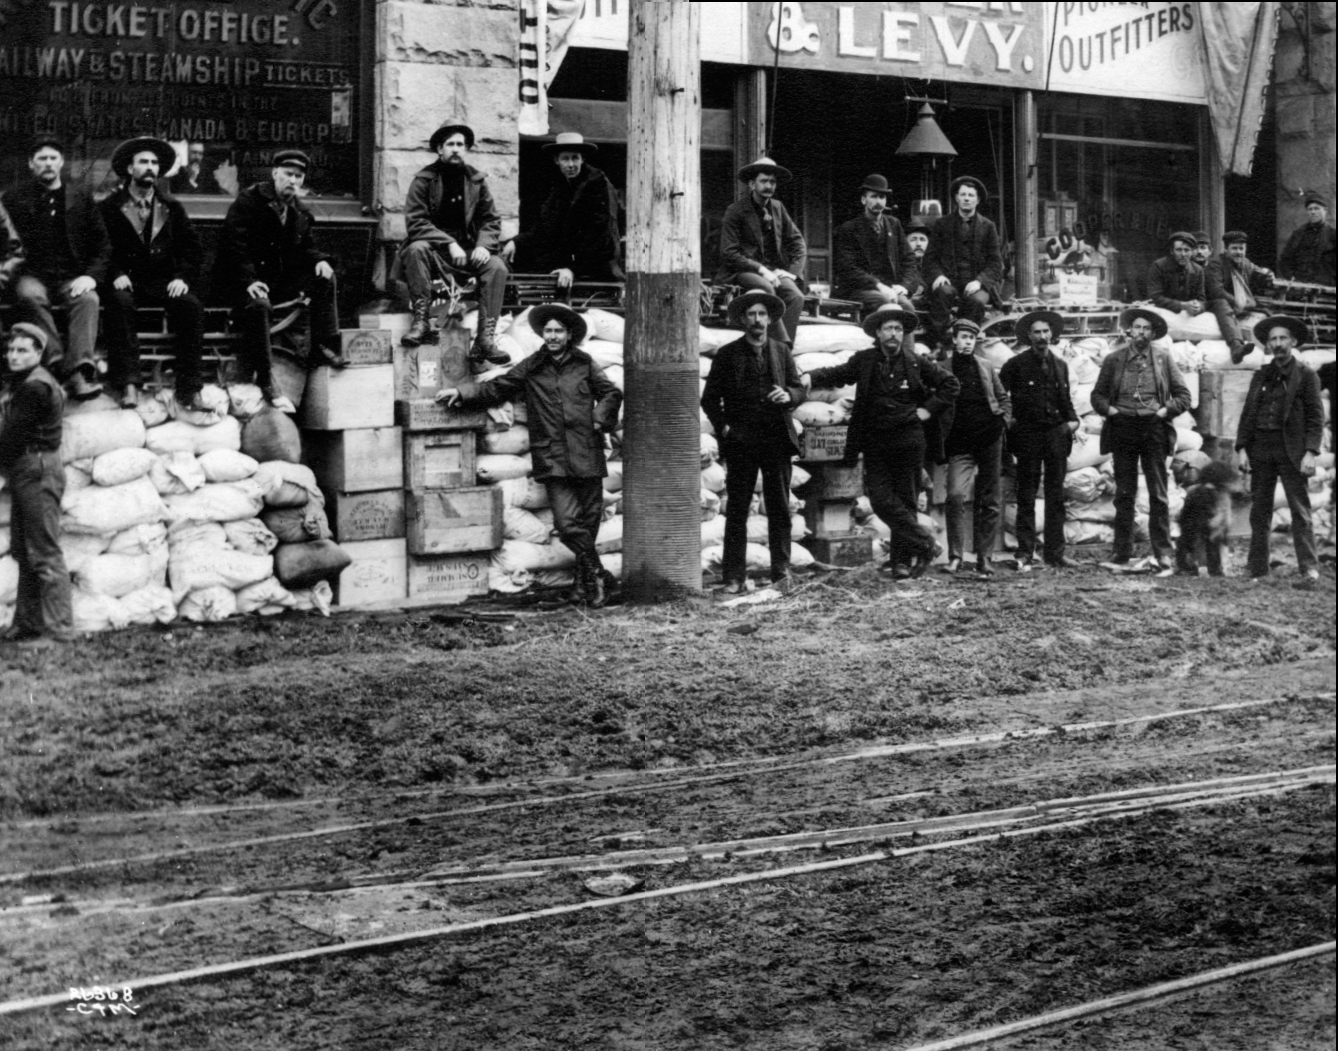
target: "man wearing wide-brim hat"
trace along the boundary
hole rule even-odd
[[[791,548],[789,493],[793,457],[801,450],[793,423],[793,410],[806,399],[806,392],[788,345],[768,336],[772,324],[784,311],[783,300],[770,293],[754,289],[735,297],[729,304],[729,325],[744,329],[744,336],[722,347],[714,358],[699,402],[718,438],[721,460],[727,465],[723,573],[728,594],[743,590],[746,579],[747,520],[759,473],[768,519],[768,538],[773,582],[784,584],[789,581]]]
[[[952,317],[965,317],[983,326],[987,307],[1001,304],[999,290],[1003,280],[1003,263],[1001,239],[996,225],[978,211],[989,196],[984,184],[973,176],[965,175],[954,180],[949,189],[954,210],[936,223],[922,266],[923,277],[929,288],[928,297],[935,340],[939,346],[946,340]]]
[[[569,289],[574,280],[621,281],[626,277],[620,262],[619,195],[606,175],[591,163],[599,148],[576,132],[564,132],[542,147],[545,154],[553,159],[559,177],[544,204],[536,227],[502,244],[501,257],[521,269],[533,269],[551,273],[559,290]]]
[[[931,534],[918,523],[917,512],[922,468],[943,460],[943,435],[939,417],[955,402],[961,388],[957,378],[939,364],[905,348],[905,333],[917,323],[917,315],[894,306],[882,307],[863,321],[863,328],[875,343],[840,366],[815,370],[807,375],[812,388],[824,389],[857,386],[848,430],[844,462],[852,466],[864,455],[864,488],[873,509],[891,531],[888,568],[900,577],[921,576],[942,550]]]
[[[1296,348],[1310,338],[1307,324],[1299,318],[1284,315],[1269,317],[1255,325],[1255,338],[1267,348],[1272,360],[1253,375],[1237,430],[1236,448],[1240,470],[1250,474],[1252,505],[1250,518],[1251,536],[1248,569],[1251,578],[1263,578],[1270,572],[1270,546],[1276,486],[1281,480],[1291,514],[1291,530],[1302,588],[1314,588],[1319,577],[1318,562],[1308,487],[1322,443],[1324,412],[1318,375],[1295,355]]]
[[[891,303],[913,313],[912,295],[920,289],[919,263],[910,248],[899,220],[887,212],[890,189],[887,179],[879,174],[870,174],[860,187],[862,214],[838,227],[834,239],[834,294],[839,298],[860,302],[864,314]],[[913,332],[907,332],[907,338],[913,340]]]
[[[113,153],[112,169],[122,180],[121,186],[99,204],[112,246],[104,319],[108,345],[108,383],[121,393],[121,406],[134,409],[138,401],[138,388],[142,380],[136,309],[153,306],[164,310],[173,339],[175,393],[178,406],[201,408],[198,400],[202,386],[200,367],[203,335],[203,306],[194,289],[198,284],[204,249],[181,203],[160,188],[160,182],[176,164],[176,152],[168,142],[149,136],[123,141]]]
[[[1319,190],[1308,190],[1302,195],[1306,214],[1306,222],[1292,233],[1279,258],[1279,272],[1282,277],[1304,282],[1335,286],[1335,248],[1336,236],[1334,223],[1328,221],[1329,197]]]
[[[1192,317],[1202,313],[1206,308],[1206,293],[1203,267],[1194,261],[1197,238],[1192,232],[1178,231],[1169,237],[1169,253],[1153,262],[1147,274],[1147,297],[1159,308],[1174,313],[1184,313]]]
[[[1100,438],[1100,451],[1113,457],[1116,489],[1113,562],[1126,565],[1132,557],[1140,467],[1149,495],[1149,530],[1152,552],[1162,572],[1173,569],[1167,462],[1175,453],[1176,435],[1172,421],[1191,407],[1190,393],[1168,349],[1154,343],[1168,331],[1164,318],[1152,311],[1132,307],[1121,314],[1120,325],[1128,339],[1104,360],[1090,399],[1095,413],[1105,419]]]
[[[1248,233],[1238,230],[1226,232],[1223,239],[1224,251],[1205,266],[1205,287],[1209,310],[1216,317],[1222,337],[1230,346],[1233,362],[1239,364],[1253,350],[1254,344],[1243,338],[1238,319],[1258,310],[1257,296],[1267,295],[1274,287],[1273,273],[1248,259]]]
[[[738,180],[748,185],[748,193],[727,208],[722,221],[720,246],[721,264],[716,276],[717,283],[736,285],[745,290],[761,290],[778,296],[785,305],[784,319],[773,319],[771,337],[793,345],[805,299],[799,285],[804,280],[807,252],[804,236],[775,195],[779,182],[791,178],[790,172],[767,156],[739,169]]]
[[[496,345],[495,333],[504,295],[508,270],[500,255],[501,220],[484,174],[466,162],[476,140],[473,130],[467,125],[447,122],[431,135],[429,145],[438,158],[413,177],[405,202],[406,236],[392,270],[392,279],[402,277],[408,287],[413,320],[401,343],[408,347],[437,343],[440,335],[431,327],[432,281],[447,272],[476,278],[479,290],[478,326],[470,354],[477,360],[506,365],[511,358]]]
[[[605,435],[616,432],[622,395],[590,356],[578,347],[588,333],[585,319],[565,304],[547,303],[530,309],[529,324],[545,343],[540,350],[491,380],[461,382],[459,387],[442,390],[435,399],[449,406],[463,403],[478,409],[523,399],[526,406],[534,479],[545,484],[559,539],[576,554],[576,585],[571,599],[602,607],[609,578],[603,569],[595,545],[603,510],[602,480],[606,474]]]

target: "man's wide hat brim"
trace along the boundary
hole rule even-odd
[[[1056,312],[1043,310],[1036,310],[1028,313],[1019,318],[1015,326],[1015,332],[1018,338],[1024,341],[1029,341],[1031,327],[1037,322],[1043,321],[1050,325],[1052,338],[1058,338],[1064,329],[1065,323],[1064,318]]]
[[[438,150],[443,142],[452,135],[456,133],[462,134],[465,139],[467,148],[472,149],[475,142],[475,134],[469,126],[461,124],[447,124],[438,128],[430,138],[429,147],[434,152]]]
[[[761,174],[771,174],[776,176],[778,180],[788,180],[793,176],[790,171],[769,158],[764,157],[738,170],[737,177],[739,181],[748,182]]]
[[[1275,315],[1260,321],[1254,328],[1254,335],[1259,344],[1267,346],[1269,335],[1274,328],[1283,327],[1289,330],[1298,344],[1303,344],[1309,341],[1310,335],[1308,326],[1301,318],[1285,315]]]
[[[894,306],[888,305],[877,310],[864,319],[862,326],[866,335],[876,338],[878,330],[885,324],[890,321],[898,320],[902,322],[905,332],[912,332],[919,326],[919,319],[917,315]]]
[[[165,140],[149,136],[141,136],[122,142],[113,153],[111,161],[113,172],[123,177],[127,174],[134,157],[140,152],[151,151],[155,154],[159,163],[159,177],[166,176],[176,164],[177,160],[175,149]]]
[[[1119,325],[1122,330],[1128,331],[1135,320],[1141,319],[1149,321],[1153,328],[1153,339],[1161,339],[1168,334],[1168,325],[1166,320],[1160,315],[1150,310],[1139,308],[1131,308],[1122,312],[1119,319]]]
[[[770,321],[777,321],[785,312],[785,304],[779,297],[756,288],[737,296],[730,301],[728,308],[728,320],[731,327],[743,327],[745,323],[744,312],[753,305],[760,304],[766,307]]]
[[[544,326],[551,320],[556,320],[566,328],[570,335],[569,345],[574,347],[584,342],[588,333],[588,326],[585,318],[567,305],[559,303],[546,303],[531,308],[528,320],[531,328],[535,334],[542,336]]]

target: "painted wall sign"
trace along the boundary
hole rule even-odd
[[[746,49],[744,29],[746,3],[728,2],[699,3],[701,11],[701,59],[706,61],[737,65],[746,64]],[[570,46],[626,50],[628,45],[630,3],[626,0],[585,0],[584,8],[572,35]]]

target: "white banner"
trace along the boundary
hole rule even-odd
[[[701,3],[701,60],[736,65],[746,64],[746,4],[731,2]],[[570,39],[571,46],[627,51],[628,45],[630,0],[586,0],[582,14]]]

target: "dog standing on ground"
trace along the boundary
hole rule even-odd
[[[1229,534],[1232,516],[1232,497],[1239,484],[1239,473],[1229,464],[1213,461],[1199,470],[1197,480],[1188,490],[1179,520],[1180,534],[1177,543],[1177,568],[1181,573],[1196,575],[1205,558],[1210,576],[1226,576],[1225,568],[1229,560]]]

